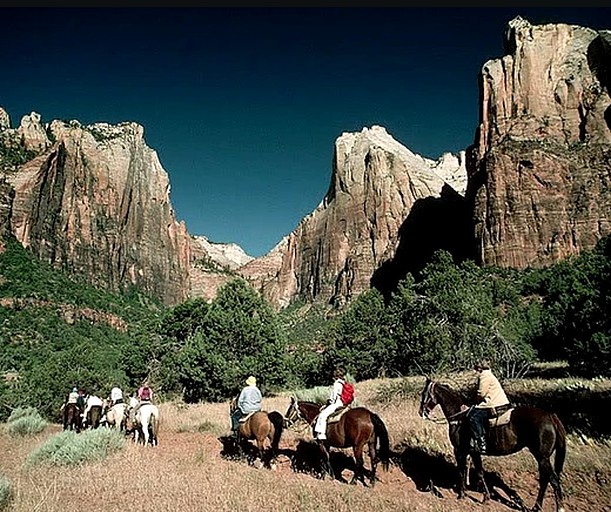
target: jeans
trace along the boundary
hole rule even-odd
[[[488,410],[484,408],[472,408],[469,414],[469,421],[472,433],[476,439],[481,438],[485,436],[485,422],[488,418]]]
[[[239,427],[239,419],[243,417],[244,415],[242,411],[238,408],[236,408],[236,409],[231,415],[231,430],[233,431],[237,431]]]

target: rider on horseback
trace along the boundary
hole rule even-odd
[[[231,428],[233,435],[236,435],[239,425],[240,418],[252,412],[256,412],[261,410],[262,395],[259,389],[256,385],[256,378],[251,375],[246,380],[246,386],[241,391],[236,403],[236,407],[231,416]]]
[[[76,387],[74,387],[65,400],[60,409],[61,414],[64,410],[66,405],[70,403],[77,404],[78,398],[79,396],[78,391]]]
[[[153,392],[149,385],[148,379],[144,381],[142,386],[138,389],[137,393],[137,397],[138,401],[134,408],[134,414],[136,414],[139,410],[142,405],[152,403]]]
[[[475,442],[475,448],[479,453],[486,454],[487,450],[485,436],[485,422],[491,417],[490,413],[496,408],[508,405],[509,401],[500,383],[491,370],[489,361],[484,359],[475,364],[474,369],[479,372],[477,383],[479,403],[470,409],[468,415],[470,425]]]
[[[116,386],[111,389],[110,396],[111,404],[109,405],[113,406],[117,404],[124,403],[122,390],[118,387]]]
[[[318,415],[314,429],[314,434],[317,440],[326,440],[326,425],[328,417],[339,408],[345,405],[342,400],[342,392],[345,381],[343,368],[336,368],[334,372],[334,381],[328,402],[328,404]]]
[[[96,406],[100,408],[100,411],[103,407],[103,401],[98,395],[92,394],[87,397],[85,409],[82,414],[83,422],[85,423],[89,423],[88,415],[92,407]]]

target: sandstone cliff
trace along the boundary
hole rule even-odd
[[[68,123],[56,120],[44,126],[38,113],[24,116],[19,127],[12,130],[7,113],[0,109],[0,134],[3,150],[1,164],[3,179],[12,188],[11,195],[4,195],[1,220],[5,229],[11,231],[24,246],[30,248],[38,257],[56,266],[87,276],[91,283],[117,290],[134,285],[169,304],[177,303],[187,297],[190,259],[190,241],[185,225],[176,221],[169,199],[170,186],[167,174],[162,167],[156,153],[145,144],[142,127],[135,123],[123,123],[115,127],[104,123],[84,126],[74,120]]]
[[[251,255],[246,254],[240,246],[234,243],[225,244],[211,242],[206,236],[193,236],[191,240],[191,258],[189,276],[189,297],[194,298],[203,297],[210,302],[216,296],[218,289],[230,280],[242,276],[238,273],[238,269],[254,259]]]
[[[611,32],[563,24],[534,25],[519,17],[509,22],[506,32],[506,55],[500,59],[486,62],[481,72],[480,123],[468,160],[468,197],[472,206],[479,259],[483,264],[515,267],[544,266],[591,247],[602,237],[611,232]]]
[[[325,198],[313,212],[302,220],[296,229],[278,244],[271,253],[244,266],[240,272],[250,280],[276,305],[285,306],[297,297],[313,300],[323,300],[340,305],[370,287],[373,275],[383,263],[391,262],[397,253],[401,235],[401,229],[417,202],[441,197],[443,188],[452,189],[440,176],[451,177],[454,184],[465,184],[464,155],[452,157],[448,155],[438,162],[427,159],[413,153],[394,139],[382,127],[374,126],[357,133],[345,133],[336,140],[331,183]],[[402,240],[414,251],[420,251],[419,240]]]

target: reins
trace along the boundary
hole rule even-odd
[[[295,420],[287,418],[291,422],[286,426],[298,432],[304,432],[310,427],[310,423],[304,416],[299,406],[297,401],[294,402],[294,407],[296,418]],[[298,419],[305,424],[303,428],[295,428]],[[292,418],[292,413],[291,416]]]
[[[447,417],[444,412],[444,418],[436,418],[430,417],[427,413],[427,418],[434,423],[438,424],[442,424],[446,423],[451,424],[457,424],[461,421],[462,417],[466,415],[472,407],[467,407],[463,404],[461,404],[460,410],[457,412]],[[435,386],[436,382],[431,382],[430,386],[427,392],[429,398],[427,401],[427,410],[432,411],[437,405],[441,405],[438,400],[434,400],[431,398],[433,395],[432,391]],[[428,403],[433,401],[435,405],[430,409],[428,409]]]

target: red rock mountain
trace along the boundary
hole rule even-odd
[[[472,258],[484,264],[519,267],[547,265],[590,247],[611,231],[611,33],[563,24],[534,26],[518,17],[507,24],[505,56],[485,63],[481,71],[480,120],[473,145],[458,155],[445,154],[436,162],[413,153],[379,126],[366,127],[357,133],[343,133],[336,141],[329,190],[318,206],[266,256],[252,260],[235,245],[225,246],[188,233],[185,224],[177,222],[169,198],[169,180],[154,151],[144,143],[143,128],[135,123],[82,125],[76,121],[43,123],[36,112],[24,117],[17,129],[11,128],[8,114],[0,108],[0,232],[10,232],[46,262],[87,275],[92,283],[116,289],[133,284],[173,305],[189,297],[213,298],[219,286],[238,275],[247,279],[280,309],[299,297],[341,305],[372,285],[387,293],[409,271],[419,271],[436,248],[449,249],[457,259]]]
[[[485,63],[481,73],[481,118],[474,145],[468,159],[469,186],[467,194],[472,204],[480,263],[520,268],[544,266],[593,247],[598,240],[611,232],[611,32],[564,24],[532,25],[524,19],[517,18],[509,22],[505,38],[506,56]]]

